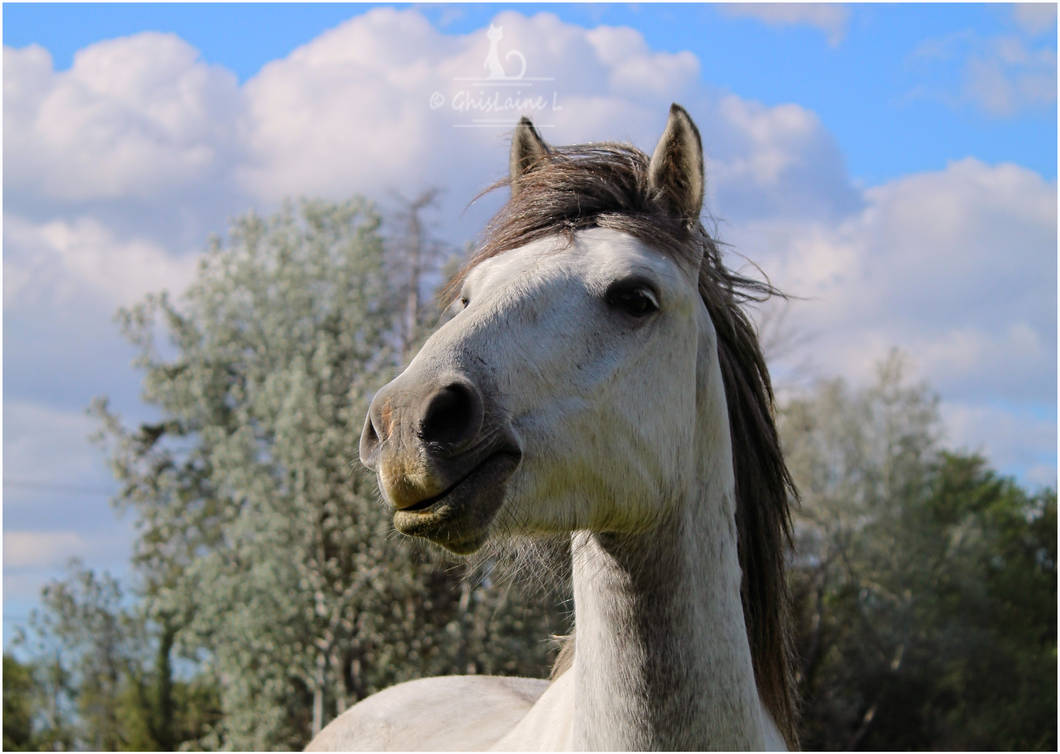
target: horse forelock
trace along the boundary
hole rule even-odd
[[[633,146],[610,143],[555,148],[520,178],[520,189],[488,224],[481,247],[442,292],[446,303],[453,301],[469,271],[486,260],[545,237],[563,233],[572,241],[576,231],[597,226],[630,234],[680,264],[699,268],[699,293],[717,331],[719,359],[728,408],[734,464],[739,559],[743,575],[742,603],[759,693],[789,745],[796,747],[794,686],[788,612],[789,594],[784,574],[785,555],[791,543],[790,501],[798,497],[783,458],[774,420],[774,399],[769,375],[754,327],[743,308],[746,303],[784,295],[767,282],[742,276],[725,267],[718,245],[698,218],[693,222],[671,215],[648,186],[648,156]],[[502,180],[483,192],[506,186],[510,181]],[[571,654],[563,651],[558,662],[568,662]]]

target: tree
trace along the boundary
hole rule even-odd
[[[924,385],[909,385],[903,376],[902,359],[893,353],[880,367],[875,385],[854,392],[839,380],[821,383],[812,394],[790,402],[781,413],[781,431],[804,503],[796,521],[798,554],[793,571],[804,705],[802,741],[807,748],[847,749],[970,748],[1055,748],[1056,599],[1055,492],[1030,495],[988,469],[981,458],[947,452],[939,447],[935,398]]]
[[[5,652],[3,656],[3,750],[8,751],[30,751],[35,749],[33,730],[33,713],[32,709],[35,686],[31,667],[20,662],[13,656]]]
[[[29,633],[22,632],[14,644],[31,655],[26,665],[5,658],[5,737],[5,748],[119,750],[174,750],[178,743],[196,741],[204,736],[204,729],[216,691],[201,677],[176,681],[168,662],[170,651],[164,629],[151,623],[142,610],[128,604],[127,594],[116,579],[106,573],[98,575],[74,559],[66,577],[52,581],[42,589],[41,606],[30,614]],[[152,668],[150,659],[153,648],[156,659]]]
[[[100,750],[118,750],[122,744],[117,704],[121,682],[129,672],[141,647],[142,636],[121,606],[122,591],[117,581],[106,573],[99,577],[75,560],[70,562],[68,578],[53,581],[42,589],[42,607],[31,612],[29,624],[34,637],[40,686],[44,692],[47,711],[44,734],[50,744],[68,744]],[[78,724],[70,726],[68,720],[74,715]]]
[[[507,602],[501,590],[461,586],[461,572],[436,552],[395,537],[372,478],[356,463],[358,439],[370,397],[393,373],[404,302],[387,284],[379,216],[365,201],[301,203],[266,219],[251,214],[235,222],[226,244],[216,239],[179,306],[163,293],[119,314],[124,333],[139,351],[137,366],[144,371],[144,398],[161,416],[131,429],[101,400],[94,406],[113,471],[124,487],[118,505],[135,513],[139,531],[136,554],[150,614],[172,621],[182,653],[210,667],[221,693],[222,720],[205,746],[245,748],[299,748],[329,719],[360,698],[401,680],[422,675],[501,669],[496,640],[531,623],[554,626],[537,605]],[[516,655],[513,671],[543,665],[546,652],[539,644]],[[155,342],[160,329],[169,333],[169,349]]]

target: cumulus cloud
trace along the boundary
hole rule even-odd
[[[788,360],[810,363],[817,374],[841,374],[856,380],[870,380],[874,365],[896,344],[908,353],[919,375],[944,397],[982,415],[990,401],[1003,395],[1008,406],[1037,407],[1055,405],[1056,375],[1056,185],[1016,165],[989,165],[967,158],[940,171],[903,177],[865,192],[866,206],[839,224],[774,220],[751,224],[729,240],[770,272],[773,281],[789,292],[806,298],[791,305],[786,327],[807,339],[803,348]],[[952,414],[949,421],[953,441],[976,449],[985,435],[973,433],[974,421],[957,421]],[[984,447],[999,462],[1009,462],[1018,449],[1006,446],[1017,434],[995,437]],[[1050,447],[1048,433],[1038,432],[1027,446]]]
[[[560,144],[609,139],[630,141],[650,152],[663,127],[670,101],[683,102],[701,126],[709,159],[715,209],[728,218],[775,212],[822,212],[829,215],[852,209],[859,202],[833,138],[811,112],[795,104],[768,107],[733,95],[717,98],[699,82],[699,62],[690,52],[653,52],[638,30],[605,26],[586,30],[544,13],[528,17],[512,12],[500,13],[492,23],[503,31],[496,49],[510,72],[525,61],[526,77],[510,81],[490,81],[484,63],[491,46],[483,29],[460,37],[441,34],[414,11],[378,9],[353,19],[268,66],[246,85],[253,159],[240,172],[242,186],[267,202],[293,190],[329,194],[422,182],[446,186],[457,204],[504,174],[508,134],[520,115],[530,115],[548,140]],[[401,40],[401,45],[381,44],[378,40]]]
[[[18,216],[8,215],[4,224],[4,310],[89,304],[98,306],[108,313],[139,300],[147,293],[164,289],[181,292],[193,278],[197,258],[188,255],[176,256],[152,240],[120,237],[94,217],[86,216],[35,223]]]
[[[708,170],[714,190],[713,203],[718,213],[730,219],[745,220],[761,217],[802,216],[829,218],[847,214],[861,206],[860,192],[851,184],[840,150],[814,113],[793,103],[770,107],[729,94],[718,102],[716,111],[704,119],[704,137],[709,155]]]
[[[504,140],[521,115],[532,116],[548,137],[558,141],[645,136],[648,107],[652,105],[652,127],[664,119],[668,98],[691,92],[698,75],[698,62],[692,54],[651,52],[639,31],[602,27],[590,31],[564,23],[548,12],[529,17],[511,12],[499,14],[493,22],[502,32],[496,50],[513,77],[525,66],[525,77],[505,81],[489,80],[485,62],[491,46],[483,29],[464,35],[443,35],[416,12],[378,9],[356,17],[267,66],[244,87],[250,114],[249,148],[253,158],[238,173],[245,190],[270,201],[293,190],[329,194],[430,181],[461,190],[466,199],[504,171]],[[626,125],[627,134],[614,134],[614,123]],[[611,122],[616,112],[628,117]]]
[[[722,10],[730,15],[753,18],[774,26],[784,26],[803,25],[816,28],[825,33],[831,46],[837,46],[844,38],[849,18],[849,10],[844,6],[837,4],[809,3],[741,3],[721,5]]]
[[[701,125],[708,157],[711,210],[730,221],[779,213],[836,216],[859,205],[834,140],[812,112],[793,104],[769,107],[731,95],[718,98],[699,79],[699,61],[690,52],[655,52],[637,30],[606,26],[587,30],[548,14],[501,13],[491,22],[502,32],[496,47],[510,73],[519,58],[526,63],[525,79],[488,80],[491,42],[484,28],[464,35],[443,34],[416,11],[378,8],[352,18],[265,67],[241,87],[230,72],[203,62],[197,50],[172,34],[145,33],[97,43],[79,51],[70,70],[56,71],[48,53],[39,47],[5,48],[5,312],[18,316],[55,302],[107,312],[158,288],[180,289],[193,271],[185,250],[203,247],[208,232],[222,231],[226,218],[255,206],[266,212],[285,196],[316,195],[339,199],[357,191],[385,201],[396,191],[410,193],[428,185],[444,187],[441,231],[458,244],[477,234],[497,196],[463,213],[465,202],[505,173],[508,133],[520,115],[531,115],[549,140],[560,144],[603,139],[627,140],[650,151],[663,127],[670,101],[682,101]],[[457,105],[457,98],[470,92],[471,100],[498,92],[516,101],[490,111]],[[472,128],[480,115],[493,122]]]
[[[699,69],[698,59],[691,53],[686,51],[674,54],[651,51],[640,33],[627,27],[598,27],[587,32],[586,37],[593,48],[600,63],[611,68],[606,77],[612,92],[627,92],[630,96],[647,95],[664,99],[687,87],[698,77]]]
[[[37,46],[4,49],[4,143],[5,183],[37,196],[67,201],[122,198],[132,195],[166,196],[189,184],[222,179],[239,142],[240,91],[233,73],[198,61],[198,51],[174,35],[149,32],[93,44],[77,53],[69,71],[55,72],[48,52]]]
[[[670,101],[681,101],[703,127],[717,211],[730,219],[769,212],[848,211],[858,202],[833,139],[811,112],[793,103],[770,108],[732,95],[718,99],[699,79],[699,62],[692,53],[652,51],[641,33],[630,28],[602,27],[587,30],[544,12],[530,17],[513,12],[500,13],[492,22],[502,33],[495,46],[511,77],[525,61],[525,77],[504,81],[488,80],[491,43],[484,28],[464,35],[444,35],[416,11],[379,8],[357,16],[268,65],[240,88],[229,71],[203,63],[196,50],[172,35],[144,34],[98,43],[79,52],[70,71],[56,72],[46,50],[5,48],[6,186],[16,209],[40,222],[51,220],[40,204],[101,219],[116,235],[151,239],[165,247],[177,236],[186,247],[226,215],[300,194],[342,197],[358,191],[377,197],[427,184],[447,187],[447,217],[458,217],[464,202],[504,173],[508,134],[520,115],[531,115],[548,139],[560,144],[605,139],[627,140],[650,151],[662,128]],[[476,231],[484,217],[475,214],[447,229],[462,240]]]

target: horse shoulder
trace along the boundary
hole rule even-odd
[[[306,751],[365,751],[484,750],[489,748],[513,728],[548,687],[548,680],[493,676],[441,676],[401,683],[369,697],[351,707],[325,727],[306,747]]]
[[[573,751],[574,673],[569,670],[553,681],[518,723],[502,738],[491,747],[495,751]]]

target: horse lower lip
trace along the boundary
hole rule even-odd
[[[400,513],[428,514],[433,513],[431,509],[442,503],[455,491],[500,456],[517,454],[507,450],[503,450],[492,454],[485,459],[457,481],[440,493],[420,501],[410,506],[399,509]]]

